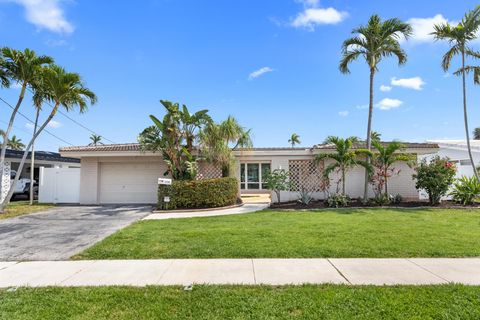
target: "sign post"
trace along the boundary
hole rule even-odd
[[[171,200],[170,198],[171,192],[172,179],[166,178],[158,178],[159,192],[159,207],[163,210],[167,210],[169,204]]]

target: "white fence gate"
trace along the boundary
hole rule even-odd
[[[50,168],[40,167],[39,186],[39,194],[38,199],[39,203],[79,203],[80,197],[80,168]]]

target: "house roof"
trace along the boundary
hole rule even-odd
[[[44,151],[35,151],[35,160],[42,161],[62,162],[71,163],[80,163],[80,159],[67,157],[62,157],[59,153]],[[24,151],[20,151],[8,149],[6,151],[6,158],[20,159],[23,157]],[[27,156],[27,160],[31,158],[31,152],[29,152]]]
[[[452,148],[456,149],[467,150],[467,145],[466,140],[431,140],[427,141],[430,143],[434,143],[441,146],[442,147]],[[470,140],[471,149],[476,151],[479,152],[480,150],[480,140]]]
[[[438,144],[434,143],[418,143],[402,142],[402,145],[403,143],[405,149],[437,149],[439,148]],[[313,149],[321,149],[326,150],[335,149],[335,146],[332,144],[318,144],[313,146]],[[358,142],[353,145],[354,150],[355,149],[362,149],[366,148],[366,142]],[[392,142],[382,142],[381,141],[382,145],[387,146],[387,145]]]
[[[107,152],[112,151],[110,152],[127,151],[141,151],[139,143],[126,143],[124,144],[108,144],[92,146],[76,146],[66,147],[60,148],[59,152]]]
[[[108,144],[93,146],[76,146],[60,148],[60,152],[124,152],[137,152],[141,151],[140,144],[136,143],[126,143],[124,144]],[[234,151],[305,151],[316,149],[329,150],[335,149],[334,145],[328,144],[316,144],[312,148],[306,147],[297,147],[293,148],[289,147],[268,147],[246,148],[238,148]],[[434,143],[404,143],[405,148],[414,149],[437,149],[438,145]],[[365,148],[365,143],[360,142],[354,145],[354,148]],[[383,143],[387,146],[388,142]]]

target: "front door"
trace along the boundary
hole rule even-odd
[[[240,167],[241,189],[244,190],[265,190],[266,188],[264,181],[265,176],[270,172],[270,163],[241,163]]]

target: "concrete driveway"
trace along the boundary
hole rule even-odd
[[[151,212],[152,208],[148,206],[124,206],[120,207],[104,206],[87,207],[83,206],[68,206],[54,208],[38,213],[8,219],[0,220],[0,261],[47,260],[65,260],[87,248],[118,230],[146,216]]]

